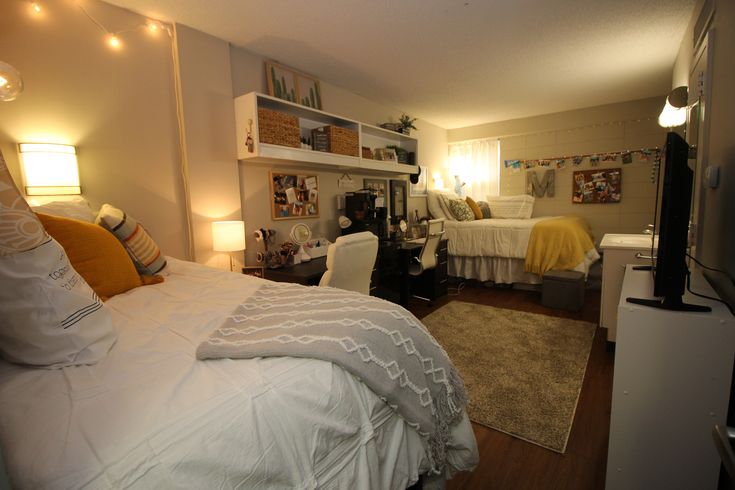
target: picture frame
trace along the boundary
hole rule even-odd
[[[375,205],[377,207],[388,207],[388,199],[387,201],[389,185],[388,187],[388,180],[383,179],[365,178],[363,181],[363,189],[369,189],[375,191],[377,195]]]
[[[374,151],[374,158],[375,160],[391,162],[397,162],[397,155],[395,150],[391,148],[376,148]]]
[[[265,266],[243,266],[242,269],[242,274],[252,276],[264,279],[264,274]]]
[[[409,181],[409,197],[427,197],[428,171],[428,167],[424,166],[419,166],[420,172],[418,178],[418,182],[415,184]]]
[[[319,80],[314,77],[273,61],[266,61],[265,64],[268,94],[274,97],[285,100],[316,109],[321,110],[322,106],[321,90]]]
[[[311,174],[284,173],[269,171],[270,192],[270,200],[271,216],[273,220],[319,218],[319,195],[318,176]]]

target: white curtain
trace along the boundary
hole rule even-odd
[[[449,162],[450,172],[455,180],[458,176],[460,183],[465,183],[462,195],[469,196],[476,200],[484,200],[489,196],[499,196],[499,183],[500,167],[499,154],[500,144],[498,139],[488,139],[490,138],[453,143],[449,143]],[[456,183],[452,181],[448,187],[453,189]]]

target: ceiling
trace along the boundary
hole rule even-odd
[[[184,24],[261,55],[313,75],[322,80],[448,129],[661,95],[670,90],[672,67],[696,0],[257,0],[106,0],[111,3],[157,19]]]

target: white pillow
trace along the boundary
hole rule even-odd
[[[52,368],[83,364],[93,364],[105,356],[116,340],[116,335],[109,312],[91,288],[71,265],[63,248],[50,237],[46,242],[30,250],[0,257],[0,309],[3,313],[0,319],[0,353],[7,361]]]
[[[452,191],[440,189],[427,190],[427,205],[429,212],[434,219],[443,219],[454,220],[454,216],[447,215],[446,208],[441,201],[440,196],[444,194],[453,198],[459,197]]]
[[[488,196],[487,201],[491,211],[491,218],[520,219],[528,219],[532,216],[535,199],[533,196],[525,195],[517,195],[513,196]]]
[[[77,197],[68,201],[54,201],[38,206],[31,206],[32,210],[37,213],[41,213],[49,215],[75,219],[91,223],[95,223],[95,216],[87,200],[81,197]]]

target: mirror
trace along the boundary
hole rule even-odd
[[[406,195],[407,184],[405,180],[390,180],[390,208],[391,222],[395,224],[401,220],[406,218]]]

